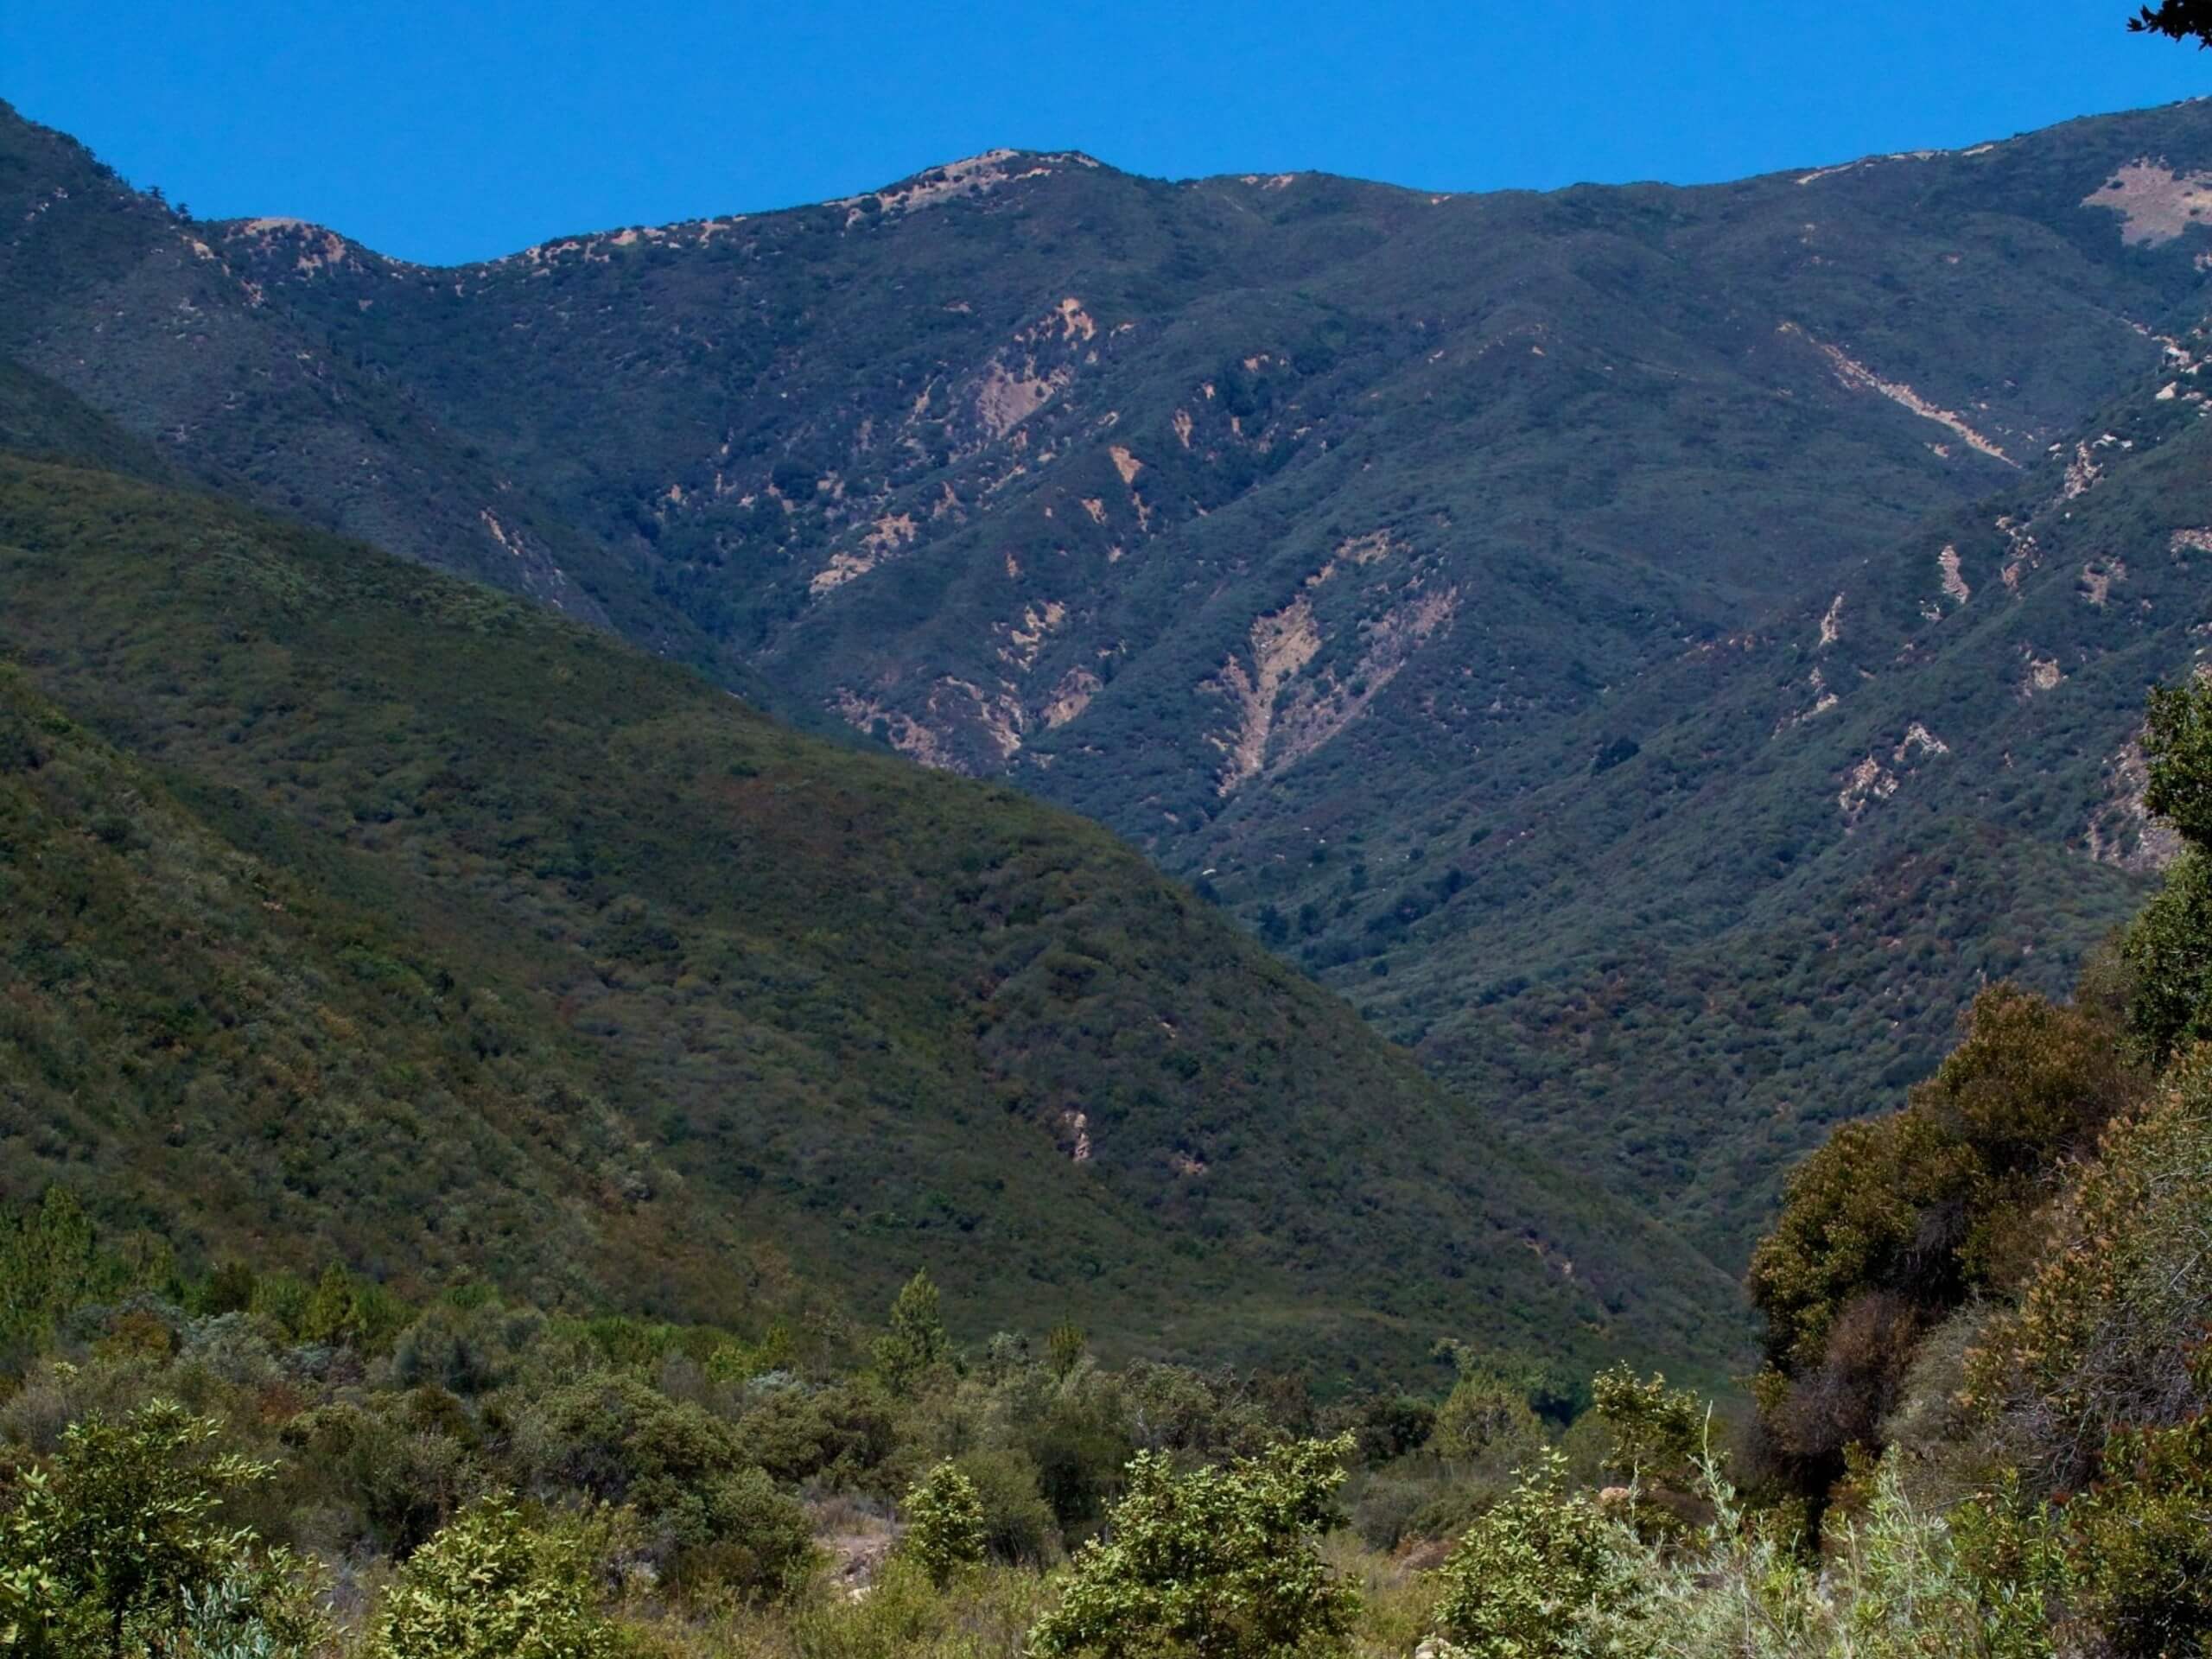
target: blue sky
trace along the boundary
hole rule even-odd
[[[1897,149],[1961,145],[2069,118],[2212,92],[2212,55],[2125,35],[2122,0],[1736,0],[1431,4],[1182,3],[756,4],[554,0],[442,5],[206,0],[195,5],[70,0],[0,6],[0,98],[82,138],[136,183],[158,184],[205,217],[284,213],[329,223],[393,255],[435,262],[488,256],[568,232],[782,206],[871,188],[935,162],[998,145],[1082,149],[1124,168],[1166,175],[1318,168],[1443,190],[1657,178],[1688,183]]]

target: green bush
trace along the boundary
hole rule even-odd
[[[251,1531],[219,1525],[215,1518],[228,1497],[269,1478],[272,1466],[212,1450],[220,1426],[172,1401],[156,1400],[115,1423],[95,1418],[69,1426],[49,1466],[26,1470],[0,1537],[0,1630],[9,1646],[30,1653],[124,1655],[134,1649],[132,1631],[168,1625],[192,1597],[239,1579],[264,1559]]]
[[[939,1463],[906,1494],[904,1507],[907,1526],[900,1548],[941,1586],[962,1569],[982,1562],[986,1542],[983,1511],[974,1483],[950,1461]]]
[[[614,1629],[600,1611],[588,1553],[576,1531],[532,1529],[510,1503],[492,1499],[461,1515],[404,1563],[376,1619],[372,1659],[605,1659],[619,1651]]]
[[[2113,1654],[2131,1659],[2212,1651],[2212,1410],[2171,1427],[2126,1430],[2113,1435],[2104,1451],[2104,1478],[2067,1507],[2068,1547],[2080,1585],[2078,1609]],[[2212,1358],[2200,1350],[2199,1368],[2212,1391]]]
[[[1113,1510],[1107,1539],[1080,1550],[1062,1603],[1037,1623],[1031,1637],[1038,1655],[1095,1655],[1100,1659],[1160,1659],[1163,1656],[1205,1656],[1207,1659],[1272,1659],[1323,1649],[1347,1631],[1358,1605],[1357,1591],[1324,1564],[1317,1537],[1340,1522],[1336,1497],[1351,1444],[1350,1438],[1282,1445],[1253,1458],[1179,1475],[1158,1454],[1141,1454],[1129,1467],[1128,1493]]]
[[[1633,1531],[1604,1510],[1592,1496],[1565,1490],[1561,1457],[1547,1452],[1507,1497],[1471,1527],[1441,1570],[1446,1588],[1438,1607],[1439,1624],[1450,1638],[1476,1659],[1570,1659],[1615,1651],[1634,1628],[1648,1587],[1640,1572],[1646,1560]]]
[[[524,1461],[548,1486],[633,1508],[674,1580],[700,1590],[718,1585],[749,1597],[780,1594],[801,1575],[810,1559],[811,1541],[803,1513],[747,1455],[737,1431],[693,1403],[672,1400],[635,1376],[616,1374],[590,1377],[556,1391],[537,1405],[520,1435]]]

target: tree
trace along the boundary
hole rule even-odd
[[[1428,1443],[1431,1449],[1445,1458],[1461,1462],[1474,1462],[1493,1455],[1506,1458],[1505,1469],[1544,1445],[1541,1426],[1524,1397],[1503,1379],[1479,1370],[1463,1376],[1436,1413]]]
[[[1317,1537],[1341,1522],[1336,1501],[1351,1439],[1279,1445],[1255,1457],[1179,1475],[1162,1456],[1141,1453],[1129,1466],[1128,1494],[1112,1511],[1107,1538],[1079,1551],[1063,1603],[1036,1624],[1030,1640],[1038,1655],[1094,1655],[1099,1659],[1154,1659],[1174,1655],[1205,1656],[1207,1659],[1276,1659],[1342,1637],[1357,1609],[1357,1592],[1321,1561]]]
[[[876,1341],[874,1351],[876,1365],[887,1384],[897,1393],[909,1393],[928,1370],[950,1358],[950,1342],[941,1316],[938,1292],[925,1270],[918,1271],[894,1299],[887,1333]]]
[[[1641,1381],[1624,1363],[1601,1373],[1593,1382],[1594,1410],[1611,1434],[1611,1447],[1603,1464],[1605,1471],[1635,1491],[1633,1520],[1646,1536],[1666,1536],[1679,1531],[1695,1506],[1709,1456],[1710,1407],[1690,1390],[1669,1388],[1662,1373]]]
[[[1055,1378],[1064,1382],[1081,1362],[1085,1351],[1088,1336],[1084,1328],[1071,1319],[1063,1319],[1051,1329],[1046,1339],[1047,1364]]]
[[[2155,8],[2143,6],[2138,16],[2127,21],[2130,32],[2157,34],[2177,41],[2196,40],[2201,48],[2212,43],[2212,0],[2164,0]]]

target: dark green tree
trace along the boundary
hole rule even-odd
[[[938,1291],[924,1269],[906,1284],[893,1304],[887,1333],[877,1340],[873,1350],[877,1368],[888,1386],[897,1392],[909,1392],[931,1369],[950,1359],[950,1342],[942,1319]]]
[[[2195,40],[2201,48],[2212,42],[2212,0],[2162,0],[2157,7],[2145,6],[2127,22],[2131,32],[2155,34],[2177,41]]]

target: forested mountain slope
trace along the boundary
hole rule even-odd
[[[1725,1363],[1740,1331],[1726,1280],[1615,1202],[1510,1151],[1353,1015],[1094,827],[1013,791],[851,752],[777,727],[693,673],[489,590],[215,500],[85,469],[0,459],[0,648],[10,662],[0,776],[10,990],[0,1059],[10,1197],[68,1180],[113,1217],[160,1219],[207,1249],[333,1250],[404,1286],[475,1273],[537,1294],[740,1323],[875,1300],[920,1262],[972,1287],[973,1319],[1033,1329],[1072,1314],[1114,1348],[1402,1368],[1447,1336],[1531,1356],[1648,1351],[1705,1367]]]
[[[1571,1144],[1642,1201],[1694,1219],[1723,1260],[1738,1255],[1784,1162],[1834,1116],[1880,1107],[1936,1052],[1961,988],[1988,970],[2059,985],[2086,943],[2134,901],[2129,879],[2081,859],[2143,679],[2180,663],[2179,634],[2039,568],[1980,654],[1948,646],[1999,611],[1980,542],[1957,541],[1967,615],[1905,655],[1859,587],[1956,608],[1925,528],[1962,509],[1980,537],[2113,461],[2100,412],[2140,379],[2152,397],[2202,309],[2212,107],[2193,103],[1980,145],[1707,187],[1438,196],[1309,175],[1160,182],[1070,154],[994,153],[838,204],[567,238],[483,265],[429,270],[288,219],[194,224],[107,176],[71,141],[16,121],[0,130],[2,350],[79,393],[198,478],[612,626],[784,709],[866,729],[930,765],[1003,778],[1096,817],[1211,893],[1540,1141]],[[2117,526],[2106,553],[2136,571],[2202,514]],[[2004,708],[2018,742],[1985,747],[1934,716]],[[1917,721],[1942,742],[1943,788],[1882,789],[1937,753],[1907,739]],[[2023,645],[2065,679],[2013,709]],[[1815,643],[1840,592],[1837,642]]]

